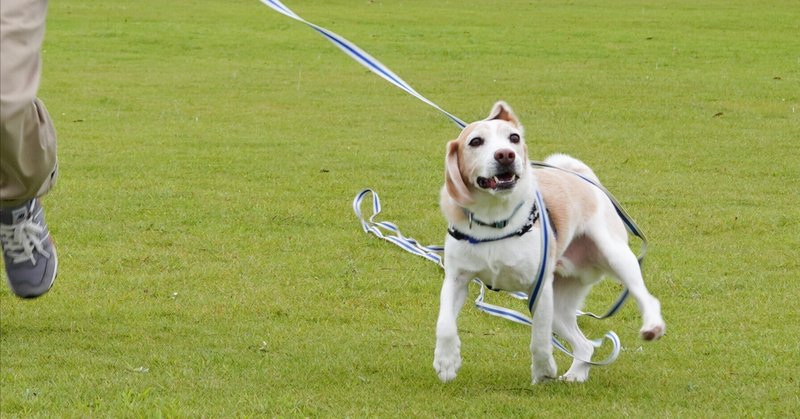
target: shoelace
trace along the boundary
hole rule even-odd
[[[44,248],[43,242],[46,237],[40,238],[41,233],[44,231],[44,227],[34,222],[32,217],[11,225],[0,225],[0,240],[2,244],[4,252],[11,257],[13,263],[21,263],[29,260],[33,265],[36,265],[35,251],[45,258],[50,258],[50,254]]]

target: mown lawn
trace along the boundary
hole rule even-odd
[[[431,367],[441,270],[361,231],[350,207],[354,194],[368,185],[381,193],[385,216],[423,243],[442,243],[446,226],[437,208],[445,142],[459,133],[442,115],[365,70],[309,29],[252,0],[190,2],[69,0],[50,3],[41,94],[57,122],[61,179],[44,203],[60,256],[60,275],[51,293],[35,301],[20,301],[8,291],[0,293],[0,417],[235,417],[239,416],[426,417],[727,417],[794,417],[800,405],[800,320],[797,308],[800,236],[797,184],[800,172],[800,9],[794,1],[529,1],[285,1],[297,13],[344,36],[377,57],[425,95],[464,120],[483,119],[496,99],[508,100],[524,123],[532,160],[563,151],[588,162],[648,234],[651,245],[645,265],[645,282],[662,303],[669,334],[656,343],[643,343],[636,337],[640,322],[634,303],[606,322],[582,322],[591,337],[613,328],[625,347],[614,365],[594,369],[587,384],[530,386],[529,330],[466,308],[460,319],[464,365],[456,381],[441,385]],[[593,292],[588,308],[601,312],[618,293],[611,281]],[[523,309],[522,304],[493,295],[491,299]],[[561,373],[570,362],[558,354]]]

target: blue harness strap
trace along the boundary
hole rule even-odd
[[[550,252],[550,222],[547,210],[542,210],[541,235],[541,244],[542,254],[540,261],[536,279],[528,301],[528,310],[533,315],[544,281],[547,269],[548,261],[548,256]],[[540,192],[536,190],[536,201],[540,208],[545,209],[544,203]]]

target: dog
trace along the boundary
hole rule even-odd
[[[666,331],[659,300],[649,293],[644,283],[637,258],[628,246],[627,230],[609,198],[597,187],[571,172],[577,173],[599,184],[598,178],[585,163],[564,154],[551,155],[544,162],[563,170],[551,168],[533,168],[530,164],[522,126],[511,108],[501,100],[493,106],[487,119],[468,124],[456,139],[446,145],[445,182],[440,195],[441,210],[449,225],[444,252],[445,276],[441,290],[433,366],[440,380],[447,383],[455,378],[461,366],[460,341],[457,329],[457,316],[467,297],[469,281],[477,277],[493,290],[532,292],[542,259],[546,260],[538,301],[533,309],[532,332],[530,347],[532,358],[532,382],[536,384],[557,378],[557,368],[550,339],[554,332],[570,344],[575,358],[567,372],[558,378],[570,382],[583,382],[588,379],[593,346],[578,327],[576,313],[593,285],[607,274],[616,278],[627,288],[637,304],[644,322],[639,335],[647,341],[659,339]],[[542,258],[542,232],[540,225],[545,211],[550,221],[548,254]],[[541,193],[546,208],[536,208],[536,191]]]

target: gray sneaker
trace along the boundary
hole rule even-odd
[[[54,244],[44,219],[44,211],[38,199],[33,199],[22,206],[14,208],[6,208],[0,209],[0,242],[3,252],[3,257],[9,285],[15,294],[23,298],[34,298],[42,295],[48,291],[54,282],[57,272],[57,258]]]

